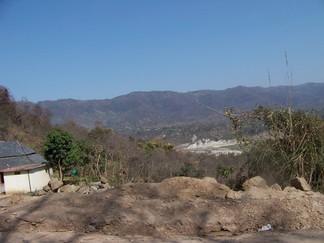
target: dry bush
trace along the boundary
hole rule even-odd
[[[239,142],[240,142],[247,156],[247,166],[250,176],[259,174],[265,177],[272,182],[277,182],[284,186],[288,184],[293,177],[300,176],[305,178],[314,190],[324,191],[324,121],[314,112],[293,111],[290,107],[286,108],[269,108],[259,107],[251,112],[247,112],[240,114],[235,114],[231,111],[227,111],[227,115],[231,120]],[[254,128],[254,132],[265,130],[266,134],[259,134],[256,136],[248,136],[246,127]]]

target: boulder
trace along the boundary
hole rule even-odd
[[[271,186],[270,188],[277,191],[282,191],[282,189],[280,185],[276,183],[272,185]]]
[[[89,194],[90,193],[90,189],[89,186],[85,186],[87,185],[80,187],[77,191],[78,193],[83,194]]]
[[[202,181],[212,183],[217,183],[217,180],[215,178],[211,177],[204,177],[202,180]]]
[[[268,188],[267,182],[261,177],[259,176],[255,176],[257,177],[254,177],[244,182],[242,188],[243,186],[243,190],[246,191],[254,187],[266,189]]]
[[[63,187],[63,182],[60,181],[56,178],[52,178],[49,182],[48,184],[52,191],[57,191],[62,185]]]
[[[96,186],[90,186],[90,190],[97,191],[98,189],[98,187]]]
[[[72,185],[65,185],[61,187],[60,188],[60,192],[64,192],[69,193],[76,192],[79,188],[78,186]]]
[[[44,191],[47,192],[51,190],[51,188],[47,185],[46,184],[43,188]]]
[[[106,185],[108,184],[99,184],[97,188],[98,189],[106,189],[105,186]]]
[[[297,177],[291,180],[291,186],[297,189],[304,191],[311,191],[311,187],[310,186],[307,182],[303,177]]]
[[[108,184],[102,184],[103,188],[106,190],[110,189],[113,187],[111,185],[107,183]]]
[[[92,187],[97,187],[95,188],[99,189],[99,185],[101,185],[101,184],[100,180],[99,182],[93,182],[89,183],[89,186]]]
[[[102,184],[107,184],[108,182],[108,181],[105,177],[101,176],[100,181]]]
[[[47,194],[47,192],[42,189],[43,190],[36,190],[34,193],[35,196],[42,196]]]

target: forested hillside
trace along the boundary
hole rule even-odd
[[[78,171],[77,176],[70,178],[76,183],[83,180],[87,182],[97,180],[103,177],[107,178],[110,184],[115,185],[131,182],[157,182],[173,176],[184,176],[199,177],[210,176],[224,181],[233,188],[239,187],[242,181],[249,177],[260,174],[271,175],[269,179],[274,179],[282,185],[286,185],[293,176],[304,176],[316,190],[323,190],[324,167],[323,162],[323,119],[315,112],[298,111],[298,108],[310,109],[306,106],[311,104],[310,93],[309,89],[314,91],[312,98],[316,105],[312,108],[320,108],[323,98],[320,89],[324,85],[314,84],[309,84],[297,89],[291,89],[301,93],[295,104],[295,109],[291,106],[272,106],[241,110],[236,107],[228,109],[224,113],[228,120],[232,122],[232,127],[245,152],[245,156],[210,156],[202,154],[193,154],[176,150],[172,141],[164,138],[159,140],[145,140],[121,135],[113,129],[105,126],[100,121],[94,128],[88,129],[71,120],[59,125],[51,125],[51,113],[45,108],[27,101],[16,102],[6,87],[0,87],[0,140],[19,140],[44,155],[51,165],[58,173],[62,181],[65,175],[70,175],[72,169]],[[196,123],[196,130],[191,126],[178,125],[170,128],[168,132],[178,128],[177,134],[181,133],[181,127],[185,129],[189,137],[195,134],[205,123],[198,123],[199,119]],[[210,123],[202,130],[207,130],[217,136],[230,127],[226,125],[217,127],[214,123]],[[212,96],[207,96],[205,91],[205,96],[199,97],[199,92],[190,94],[196,96],[198,104],[202,102],[213,103],[210,99],[217,99]],[[178,109],[181,115],[181,107],[173,106],[167,98],[158,109]],[[161,97],[155,100],[151,93],[150,100],[157,106],[161,101]],[[131,105],[135,109],[146,109],[147,100],[142,106]],[[238,87],[242,95],[248,88]],[[189,100],[183,99],[182,105]],[[243,108],[245,102],[240,101]],[[175,93],[169,93],[173,98]],[[87,107],[90,112],[92,107]],[[167,104],[171,105],[164,108]]]
[[[34,104],[28,101],[22,101],[17,103],[11,95],[9,90],[1,85],[0,88],[0,140],[19,140],[24,143],[28,144],[32,147],[38,151],[41,151],[43,146],[44,138],[46,134],[52,126],[50,122],[51,117],[50,112],[46,109],[41,107],[40,105]]]
[[[129,182],[157,182],[173,176],[185,176],[198,177],[209,176],[219,178],[220,181],[225,180],[232,181],[231,185],[235,186],[234,169],[242,165],[244,161],[244,157],[234,157],[234,155],[217,157],[205,155],[191,154],[176,150],[173,144],[165,141],[136,139],[126,136],[122,136],[110,128],[104,127],[99,124],[92,129],[87,129],[71,121],[58,125],[51,125],[51,113],[37,104],[26,101],[16,102],[7,88],[0,86],[0,140],[9,141],[18,140],[39,153],[44,155],[59,177],[67,183],[76,183],[96,181],[103,177],[107,179],[110,185],[117,185]],[[224,169],[230,168],[231,174],[224,177],[223,173]],[[77,175],[71,177],[71,169],[77,170]]]
[[[62,124],[71,119],[83,126],[90,128],[95,126],[98,122],[117,131],[124,133],[133,134],[143,129],[158,128],[190,124],[208,120],[218,120],[224,118],[222,114],[225,108],[232,108],[243,110],[250,110],[260,105],[267,106],[279,106],[290,104],[296,109],[306,110],[311,109],[323,110],[324,104],[324,84],[320,83],[308,83],[308,84],[292,86],[281,86],[268,88],[254,87],[249,88],[241,86],[220,91],[211,90],[207,90],[182,93],[162,91],[144,92],[136,92],[110,99],[100,100],[71,100],[44,101],[37,103],[41,106],[51,111],[52,115],[52,122],[56,124]]]

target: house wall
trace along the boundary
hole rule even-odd
[[[42,189],[43,186],[47,185],[50,180],[50,179],[49,175],[45,169],[45,165],[44,167],[37,168],[27,171],[20,171],[20,174],[15,174],[15,172],[4,172],[4,178],[5,190],[6,194],[21,193],[33,192],[33,191]]]
[[[15,172],[4,172],[4,178],[5,190],[6,194],[19,193],[23,193],[30,192],[29,182],[28,175],[28,171],[21,171],[20,174],[15,174]]]
[[[50,180],[50,177],[48,172],[46,169],[46,167],[40,167],[42,168],[37,168],[29,171],[31,188],[32,193],[33,191],[42,189],[45,185],[47,185]]]

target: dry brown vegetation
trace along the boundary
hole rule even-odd
[[[63,131],[72,140],[63,170],[66,176],[65,183],[85,184],[105,177],[115,188],[87,195],[79,193],[49,193],[45,196],[37,197],[18,195],[0,197],[0,238],[2,242],[23,242],[27,239],[37,242],[45,242],[61,240],[67,242],[90,241],[95,242],[131,240],[140,242],[144,240],[177,242],[197,240],[207,242],[230,239],[235,242],[235,238],[225,238],[237,234],[255,233],[247,242],[258,242],[279,240],[291,230],[308,230],[308,234],[296,232],[297,236],[290,242],[300,242],[304,239],[322,242],[324,235],[319,231],[324,231],[324,199],[321,193],[309,191],[304,192],[288,186],[282,191],[279,186],[271,187],[266,186],[252,188],[243,192],[230,190],[239,188],[244,180],[251,175],[253,167],[248,166],[245,155],[237,156],[231,155],[211,156],[177,151],[171,143],[154,140],[142,140],[120,136],[111,129],[103,127],[99,124],[90,131],[79,126],[73,120],[54,128],[50,123],[50,114],[38,106],[26,101],[17,105],[6,88],[0,87],[0,139],[5,140],[17,139],[41,153],[48,134],[52,131]],[[254,232],[270,222],[274,230],[268,233],[269,238]],[[71,169],[77,169],[77,175],[71,175]],[[260,148],[258,143],[254,148]],[[252,155],[246,154],[248,159]],[[206,176],[210,178],[199,179]]]
[[[84,181],[89,182],[98,180],[102,176],[106,177],[111,185],[118,185],[129,182],[159,182],[166,178],[177,176],[186,176],[197,177],[212,176],[223,182],[230,182],[231,187],[235,185],[235,174],[238,168],[243,164],[244,158],[239,156],[222,156],[216,157],[212,156],[191,154],[176,150],[171,143],[154,140],[149,141],[126,137],[117,134],[111,129],[103,127],[99,122],[94,129],[90,130],[81,127],[71,120],[62,125],[53,127],[50,123],[51,114],[46,110],[39,106],[25,100],[17,104],[10,94],[9,90],[4,87],[0,87],[0,110],[1,114],[0,127],[0,140],[18,140],[37,151],[38,153],[43,154],[44,145],[46,140],[46,135],[54,129],[59,129],[70,134],[73,140],[73,148],[71,151],[71,155],[64,164],[63,172],[66,174],[67,183],[76,183]],[[72,169],[77,169],[79,175],[73,176],[69,176]]]

